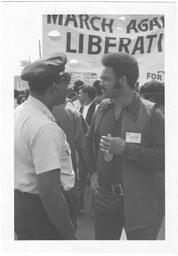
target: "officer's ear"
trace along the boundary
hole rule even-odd
[[[51,92],[54,93],[58,92],[59,88],[59,84],[55,82],[52,82],[50,88],[51,88]]]

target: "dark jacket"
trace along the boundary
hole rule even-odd
[[[121,124],[121,138],[125,140],[126,138],[126,132],[135,133],[141,133],[141,144],[131,143],[127,143],[123,157],[123,175],[124,197],[125,221],[127,230],[131,230],[145,227],[151,225],[155,220],[157,213],[157,186],[156,179],[158,170],[164,171],[164,116],[155,104],[141,98],[136,94],[130,107],[123,112]],[[105,118],[104,113],[108,110],[109,104],[108,102],[107,104],[97,110],[93,118],[92,123],[86,138],[86,147],[88,154],[88,158],[92,159],[93,170],[96,170],[97,160],[97,147],[99,149],[95,137],[97,127],[100,125],[102,118]]]
[[[94,113],[96,108],[96,104],[94,103],[92,103],[89,108],[86,116],[86,121],[88,125],[89,126],[90,126],[93,116]]]

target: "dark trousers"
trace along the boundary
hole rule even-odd
[[[123,196],[113,195],[105,192],[99,188],[98,192],[95,197],[94,217],[95,227],[95,240],[118,240],[120,239],[123,227],[125,227],[124,212],[124,200]],[[162,213],[162,209],[158,206],[159,209],[157,218],[151,226],[142,229],[138,229],[131,231],[126,230],[127,240],[156,240],[157,236],[163,217]]]
[[[46,213],[42,203],[39,197],[40,196],[25,193],[25,194],[15,190],[14,197],[15,195],[14,202],[14,214],[15,232],[17,236],[17,240],[61,240],[63,239],[62,234],[59,234],[59,233],[55,227],[50,221]]]
[[[87,174],[86,169],[81,160],[79,158],[79,207],[80,209],[84,209],[85,207],[85,192],[86,186],[88,183]]]
[[[78,211],[79,205],[79,189],[78,185],[75,185],[75,187],[69,191],[63,191],[64,196],[66,200],[69,210],[70,216],[74,226],[75,230],[77,230]]]

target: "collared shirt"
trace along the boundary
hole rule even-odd
[[[79,100],[79,99],[76,100],[72,102],[72,103],[75,109],[78,111],[80,110],[81,104]]]
[[[89,103],[91,104],[85,105],[83,106],[82,115],[85,120],[86,120],[86,117],[89,109],[93,102]]]
[[[14,139],[15,155],[15,189],[18,189],[23,192],[36,193],[38,194],[37,177],[38,174],[57,169],[61,169],[61,182],[65,190],[74,185],[75,175],[72,166],[70,149],[63,131],[55,122],[54,117],[47,107],[39,100],[31,96],[30,95],[26,102],[25,102],[15,109]]]

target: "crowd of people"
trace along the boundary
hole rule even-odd
[[[92,200],[95,240],[119,240],[124,227],[128,240],[149,240],[164,239],[165,192],[164,157],[164,84],[155,80],[150,81],[139,87],[137,82],[139,75],[138,63],[133,56],[123,53],[109,53],[104,55],[102,59],[103,70],[99,79],[90,86],[79,80],[69,87],[70,81],[70,75],[64,71],[67,59],[65,53],[60,53],[41,59],[24,68],[21,76],[23,80],[28,81],[29,89],[17,96],[17,106],[15,110],[15,193],[15,231],[18,240],[78,240],[78,217],[85,206],[85,186],[89,185],[93,194]]]

